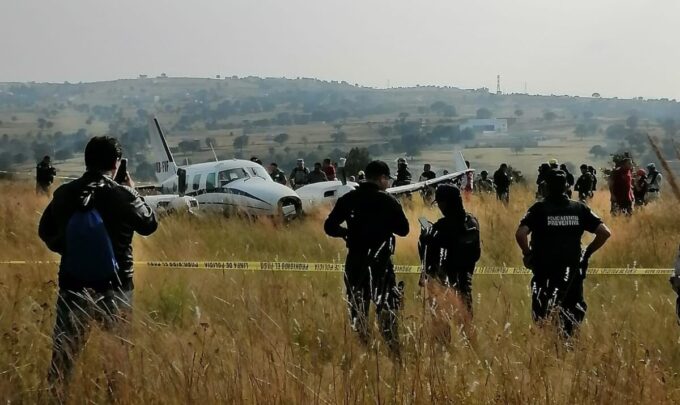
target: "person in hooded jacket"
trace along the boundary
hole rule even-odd
[[[423,262],[425,276],[433,279],[445,286],[453,289],[461,299],[470,319],[472,315],[472,278],[476,263],[479,259],[481,254],[481,247],[479,237],[479,222],[475,216],[465,211],[460,189],[453,185],[444,184],[437,188],[435,194],[435,200],[443,216],[428,231],[421,234],[419,247]]]

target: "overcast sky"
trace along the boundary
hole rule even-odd
[[[503,92],[523,91],[525,82],[529,93],[588,95],[599,91],[603,96],[680,98],[680,0],[243,0],[0,0],[0,81],[94,81],[136,77],[140,74],[203,77],[220,75],[295,77],[317,77],[377,87],[429,84],[474,88],[485,86],[495,90],[497,73],[501,75]]]

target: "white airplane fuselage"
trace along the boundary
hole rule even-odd
[[[203,211],[218,211],[234,213],[244,213],[250,215],[282,215],[286,217],[300,214],[302,209],[300,199],[296,193],[291,189],[273,181],[265,169],[259,164],[246,160],[232,159],[191,165],[181,168],[186,171],[186,190],[184,194],[195,197]],[[179,179],[178,175],[173,175],[161,183],[161,193],[176,193],[179,189]]]

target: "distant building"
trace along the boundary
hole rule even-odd
[[[507,119],[493,118],[488,119],[469,119],[464,123],[460,125],[460,130],[471,129],[476,131],[487,132],[508,132],[508,123]]]

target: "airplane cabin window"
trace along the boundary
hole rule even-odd
[[[202,175],[198,174],[194,176],[193,180],[192,189],[194,190],[198,190],[200,187],[200,182],[201,176]]]
[[[244,178],[248,178],[249,176],[246,171],[242,168],[232,169],[226,170],[219,172],[218,176],[219,180],[219,187],[223,187],[227,184],[238,179]]]
[[[335,195],[335,190],[330,190],[325,192],[324,193],[324,198],[326,198],[331,197]]]
[[[208,192],[212,192],[215,190],[216,180],[216,173],[210,173],[207,175],[206,184],[206,191]]]

